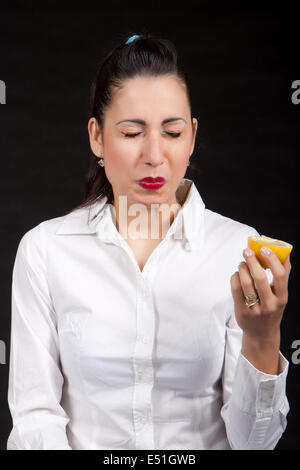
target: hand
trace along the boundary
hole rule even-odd
[[[288,300],[288,280],[291,268],[289,256],[282,264],[274,252],[266,247],[262,247],[261,253],[267,261],[273,275],[273,280],[270,286],[265,270],[259,262],[253,251],[248,248],[243,251],[245,262],[241,262],[239,266],[239,270],[232,275],[231,280],[231,289],[234,302],[236,319],[245,336],[259,342],[263,343],[277,337],[280,330],[280,325],[283,313]],[[256,293],[259,297],[259,302],[248,308],[245,304],[245,295]]]

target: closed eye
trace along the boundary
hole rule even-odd
[[[123,135],[127,138],[133,138],[140,134],[141,133],[134,133],[136,134],[131,133],[127,133]],[[180,136],[182,134],[180,133],[176,133],[166,132],[166,134],[167,134],[173,138],[176,138]]]
[[[174,138],[176,138],[180,136],[182,134],[180,133],[174,133],[168,132],[166,133]]]
[[[124,134],[125,137],[132,138],[140,134],[141,133],[138,133],[134,134]]]

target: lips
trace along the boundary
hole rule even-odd
[[[165,179],[163,177],[157,176],[159,177],[146,177],[140,180],[139,181],[139,182],[152,183],[161,183],[165,182]]]
[[[158,190],[164,185],[165,181],[166,180],[162,177],[147,177],[143,179],[138,181],[138,184],[143,188],[146,190],[150,191],[154,191]]]

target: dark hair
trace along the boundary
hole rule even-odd
[[[96,117],[100,130],[104,128],[104,116],[105,112],[112,102],[114,87],[121,87],[124,80],[141,76],[150,76],[173,75],[185,85],[188,101],[192,117],[192,111],[189,80],[179,60],[175,46],[170,40],[157,38],[152,35],[147,33],[139,35],[127,44],[128,35],[115,45],[110,52],[106,54],[98,66],[96,74],[91,87],[90,104],[90,117]],[[113,194],[112,187],[106,176],[104,168],[98,165],[99,158],[92,154],[86,177],[83,202],[71,211],[91,205],[98,199],[107,196],[110,204],[113,200]],[[191,162],[189,169],[194,167]]]

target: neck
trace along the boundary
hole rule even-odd
[[[127,197],[123,196],[115,199],[113,203],[115,209],[116,221],[116,227],[119,232],[124,238],[146,240],[163,239],[181,207],[175,196],[171,202],[160,204],[153,204],[149,206],[142,204],[133,203],[133,204],[128,203]]]

